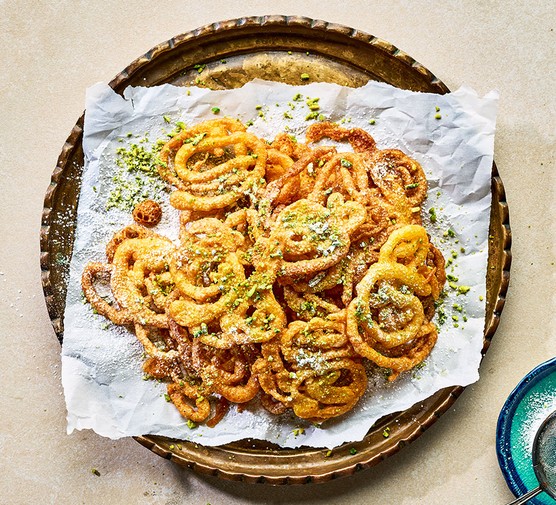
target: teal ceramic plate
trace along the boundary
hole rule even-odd
[[[556,411],[556,357],[538,366],[526,375],[509,396],[499,416],[497,427],[497,454],[500,467],[508,485],[515,496],[520,496],[537,487],[538,483],[533,470],[531,453],[534,437],[541,424],[552,412]],[[532,505],[554,505],[556,501],[543,493],[527,502]]]

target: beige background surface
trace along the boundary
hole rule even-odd
[[[466,503],[484,504],[505,503],[512,497],[498,468],[495,451],[495,426],[502,403],[521,377],[536,365],[556,355],[554,238],[556,123],[556,10],[552,1],[395,1],[228,1],[118,2],[0,0],[0,45],[3,55],[0,67],[0,371],[0,504],[109,504],[130,503],[212,505],[254,503],[350,504],[379,503],[415,504]],[[422,63],[453,89],[465,83],[483,94],[495,87],[501,95],[494,156],[507,191],[513,236],[513,261],[510,291],[500,326],[481,368],[481,381],[467,389],[451,410],[417,441],[380,465],[346,479],[322,485],[278,489],[261,486],[248,486],[199,476],[168,463],[131,440],[109,441],[87,431],[66,436],[64,401],[60,381],[60,349],[48,318],[40,286],[39,233],[43,196],[63,143],[83,109],[85,88],[98,81],[108,81],[134,59],[156,44],[177,34],[217,20],[261,14],[297,14],[352,26],[389,41]],[[98,468],[100,476],[92,475],[91,468]]]

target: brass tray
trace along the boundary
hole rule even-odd
[[[450,91],[441,81],[407,54],[385,41],[351,28],[318,20],[292,16],[263,16],[236,19],[212,24],[178,36],[158,45],[132,63],[112,80],[111,87],[121,94],[127,86],[150,86],[168,83],[179,85],[196,85],[219,89],[239,87],[255,77],[300,85],[300,75],[307,72],[313,81],[322,81],[357,87],[372,79],[410,90],[443,94]],[[159,455],[201,473],[251,483],[286,484],[328,481],[377,464],[415,439],[435,422],[453,403],[463,390],[461,386],[443,390],[405,411],[385,417],[377,422],[361,442],[345,444],[328,453],[325,449],[304,448],[292,450],[255,440],[246,440],[217,447],[207,447],[157,436],[136,436],[137,441]],[[45,197],[41,233],[41,263],[43,288],[50,317],[57,336],[62,341],[67,278],[75,231],[75,219],[83,165],[82,137],[83,115],[77,122],[63,147]],[[511,234],[503,184],[493,164],[486,318],[483,353],[486,351],[498,325],[509,281]],[[386,425],[391,427],[390,436],[385,439],[382,433]],[[200,73],[198,65],[207,65]]]

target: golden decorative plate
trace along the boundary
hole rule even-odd
[[[322,81],[357,87],[371,80],[383,81],[404,89],[443,94],[450,91],[439,79],[408,55],[387,42],[352,28],[302,17],[264,16],[237,19],[211,24],[178,36],[158,45],[132,63],[112,80],[111,87],[121,94],[127,86],[152,86],[167,83],[178,85],[196,85],[217,89],[236,88],[255,78],[299,84],[301,73],[308,73],[313,81]],[[273,484],[324,482],[375,465],[415,439],[449,408],[463,391],[463,387],[450,387],[406,410],[379,420],[361,442],[345,444],[331,451],[313,448],[287,449],[256,440],[246,440],[217,447],[207,447],[157,436],[137,436],[137,441],[159,455],[201,473],[228,479]],[[77,122],[64,145],[45,197],[41,233],[41,263],[43,288],[50,317],[59,340],[63,339],[63,321],[69,264],[74,240],[77,206],[83,166],[82,136],[83,115]],[[492,170],[492,201],[487,282],[487,301],[483,353],[486,351],[498,325],[509,281],[511,234],[503,184],[494,164]],[[382,433],[386,425],[392,428],[387,439]],[[200,74],[198,65],[206,65]]]

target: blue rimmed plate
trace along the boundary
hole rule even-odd
[[[497,425],[496,442],[497,455],[500,467],[508,485],[515,496],[520,496],[537,487],[538,483],[534,473],[531,454],[534,437],[541,424],[547,416],[556,410],[556,357],[535,368],[524,377],[508,397],[500,413]],[[542,494],[528,501],[532,505],[554,505],[555,501],[546,494]]]

